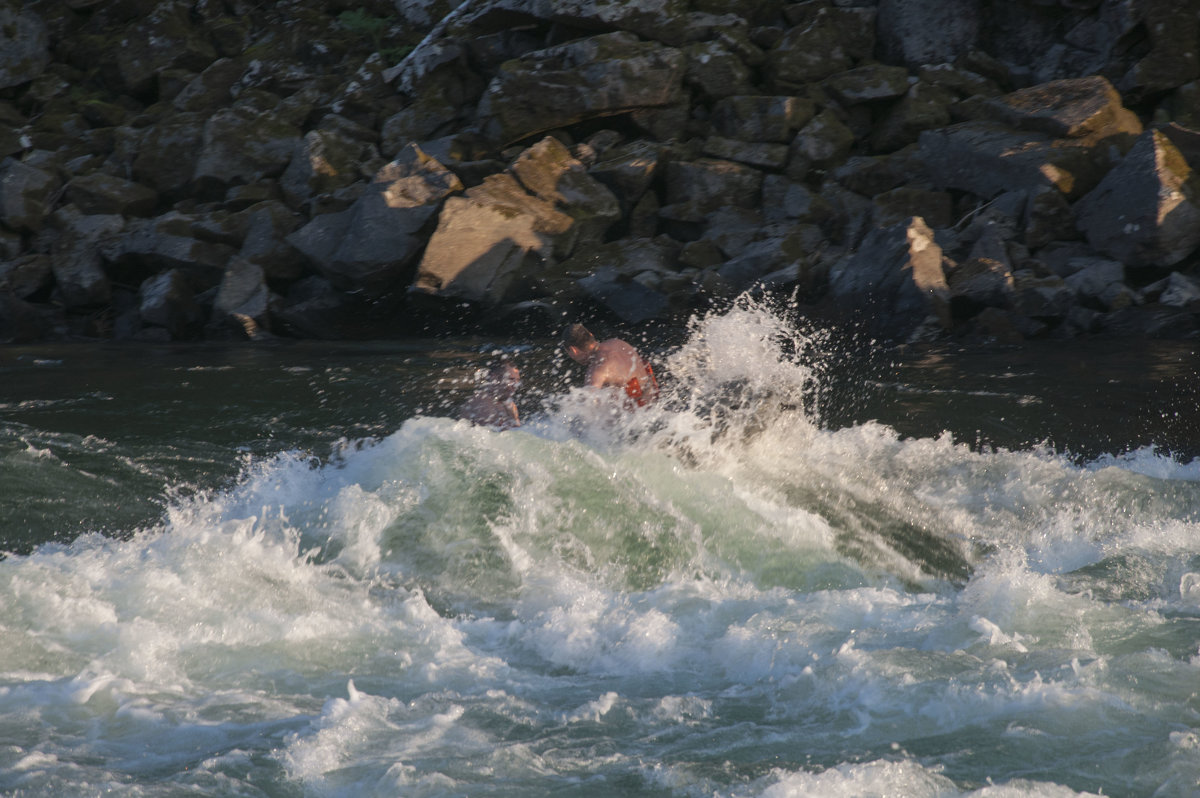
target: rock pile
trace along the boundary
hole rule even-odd
[[[1200,132],[1200,16],[1194,4],[1157,0],[783,0],[599,2],[595,0],[370,0],[258,4],[240,0],[0,0],[0,341],[79,337],[157,340],[284,335],[331,338],[394,334],[455,325],[500,327],[604,312],[627,324],[674,320],[749,290],[796,296],[804,312],[857,320],[877,334],[900,339],[971,336],[1004,340],[1101,334],[1178,337],[1200,335]]]

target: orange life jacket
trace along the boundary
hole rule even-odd
[[[659,387],[651,366],[643,361],[642,364],[647,375],[647,384],[644,389],[641,382],[636,376],[632,378],[625,384],[625,391],[628,397],[639,407],[643,407],[655,400],[659,393]]]

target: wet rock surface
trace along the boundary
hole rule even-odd
[[[797,314],[848,323],[895,341],[964,340],[1009,343],[1032,337],[1197,337],[1200,333],[1200,113],[1200,24],[1191,5],[1151,1],[824,0],[715,3],[694,0],[612,3],[589,0],[368,0],[362,4],[195,2],[96,3],[0,2],[0,341],[393,336],[447,330],[540,331],[580,317],[626,326],[677,323],[748,291],[787,299]]]

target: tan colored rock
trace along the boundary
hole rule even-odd
[[[511,167],[511,171],[527,190],[544,200],[553,203],[556,208],[576,220],[576,233],[580,242],[599,241],[621,215],[619,202],[610,190],[590,175],[582,164],[563,144],[553,137],[546,137],[520,154]]]
[[[551,203],[527,193],[512,175],[507,174],[491,175],[461,197],[452,197],[447,200],[439,217],[438,226],[427,246],[412,287],[416,292],[492,305],[505,301],[509,289],[518,277],[536,273],[541,264],[549,258],[568,255],[574,246],[574,220]]]

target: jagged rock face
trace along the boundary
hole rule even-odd
[[[1198,281],[1194,168],[1200,165],[1198,25],[1192,4],[1155,0],[905,0],[724,4],[709,0],[464,0],[366,0],[359,8],[301,0],[284,4],[0,0],[0,94],[0,296],[0,335],[84,333],[87,317],[114,319],[112,334],[139,337],[372,334],[369,320],[468,311],[462,319],[515,319],[535,308],[595,312],[630,324],[678,318],[747,290],[787,293],[819,306],[860,303],[879,335],[906,337],[926,316],[954,335],[1187,334],[1200,326],[1189,286]],[[172,292],[191,292],[196,320],[142,319],[128,292],[174,269],[146,306],[152,319]],[[1129,268],[1118,278],[1106,272],[1115,261]]]
[[[1200,209],[1197,205],[1196,183],[1191,169],[1179,151],[1164,134],[1158,131],[1147,131],[1122,160],[1091,193],[1081,199],[1075,208],[1079,227],[1093,247],[1130,265],[1139,266],[1150,265],[1169,266],[1178,263],[1200,246]]]
[[[679,50],[644,41],[629,33],[611,33],[531,53],[503,64],[482,98],[478,108],[481,130],[498,142],[509,143],[543,132],[594,118],[614,115],[642,108],[668,106],[678,99],[685,66],[684,56]]]

